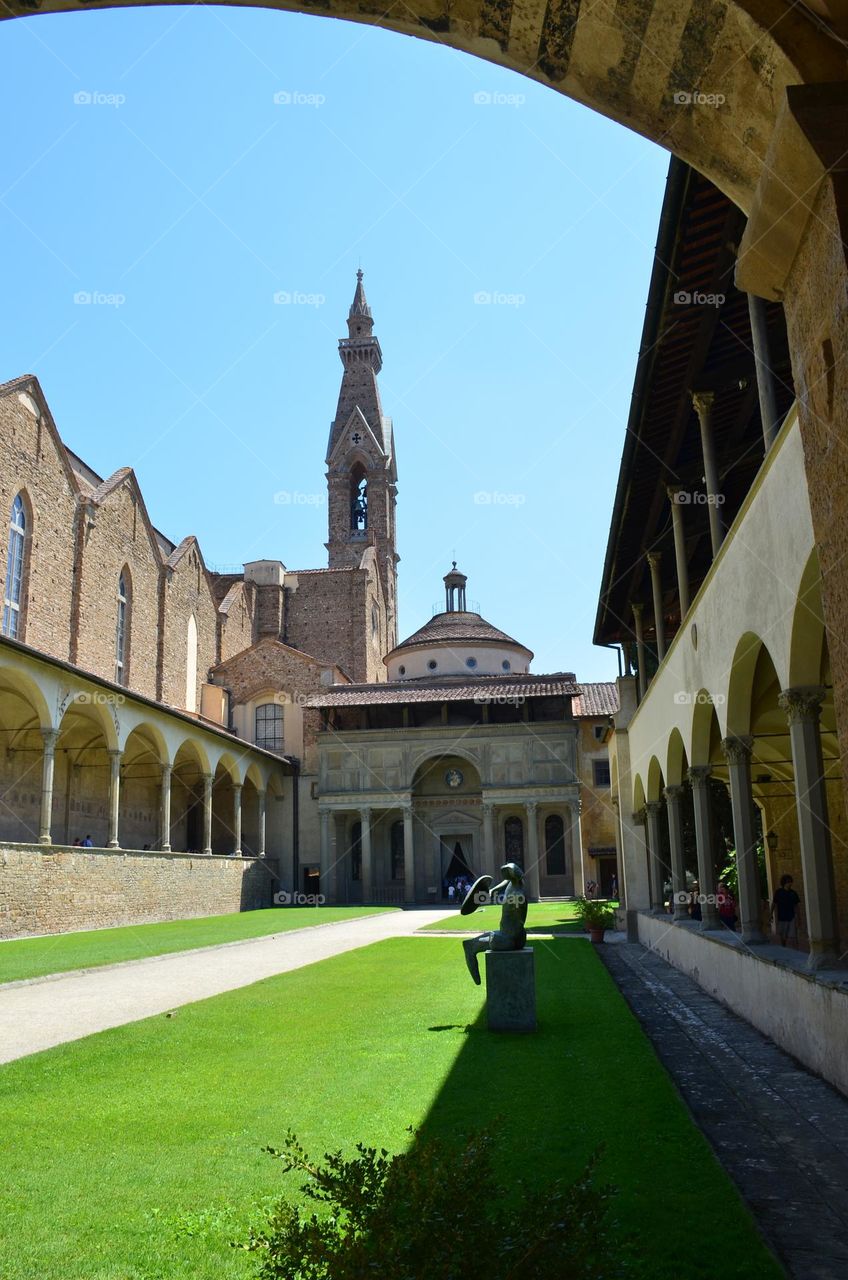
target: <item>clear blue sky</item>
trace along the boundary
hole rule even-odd
[[[443,47],[358,25],[251,9],[170,7],[43,16],[1,24],[0,104],[7,122],[0,215],[5,253],[0,380],[37,373],[65,442],[104,476],[123,464],[135,468],[153,521],[174,541],[194,532],[213,567],[267,556],[296,569],[326,564],[325,447],[342,371],[337,352],[360,261],[384,356],[383,407],[394,419],[399,471],[400,628],[405,635],[426,621],[455,555],[485,616],[535,650],[534,671],[574,669],[583,680],[613,678],[616,658],[590,642],[667,166],[665,151],[534,83]],[[87,305],[74,301],[80,292],[101,296]],[[279,292],[307,300],[275,304]]]

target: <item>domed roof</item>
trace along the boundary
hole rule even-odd
[[[532,658],[532,652],[508,635],[485,620],[479,613],[459,610],[436,614],[422,627],[398,645],[393,654],[405,649],[441,645],[457,645],[466,646],[482,643],[505,645],[521,649]]]

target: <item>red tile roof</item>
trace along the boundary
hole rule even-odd
[[[306,704],[311,707],[331,707],[452,701],[494,701],[555,696],[573,697],[579,691],[572,673],[555,673],[547,675],[530,675],[462,677],[350,685],[314,695]]]
[[[619,706],[616,685],[612,682],[601,682],[599,683],[581,683],[579,687],[579,693],[572,703],[572,709],[575,717],[603,717],[612,715],[618,712]]]

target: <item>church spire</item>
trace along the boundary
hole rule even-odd
[[[357,271],[357,283],[353,301],[350,308],[348,319],[348,324],[351,331],[350,337],[354,336],[354,327],[358,324],[362,325],[367,322],[369,326],[373,324],[373,317],[365,295],[363,280],[363,273],[360,267]]]

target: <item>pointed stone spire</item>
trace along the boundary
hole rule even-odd
[[[363,272],[360,267],[357,271],[357,283],[354,298],[349,313],[349,321],[359,318],[366,318],[372,322],[372,314],[366,298],[363,283]]]

